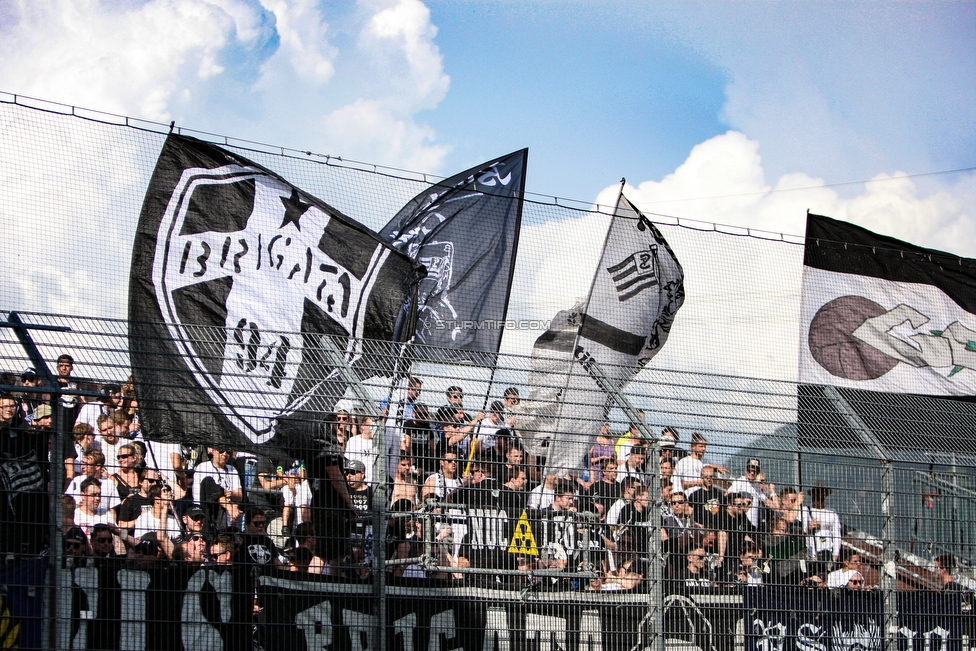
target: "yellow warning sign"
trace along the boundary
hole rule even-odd
[[[507,553],[532,556],[538,556],[539,554],[535,539],[527,516],[527,512],[524,509],[515,528]]]

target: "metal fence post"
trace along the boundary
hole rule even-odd
[[[897,645],[898,617],[896,595],[896,581],[897,571],[895,558],[894,503],[895,488],[893,463],[876,437],[836,388],[832,386],[824,386],[824,395],[835,407],[839,413],[868,449],[872,451],[882,466],[882,551],[881,586],[883,592],[884,606],[884,651],[896,651]]]
[[[648,583],[648,620],[650,624],[648,650],[653,651],[665,651],[664,620],[664,603],[662,574],[661,513],[660,460],[660,440],[652,435],[637,410],[628,399],[606,375],[598,363],[591,360],[583,365],[600,388],[608,394],[624,412],[630,421],[636,425],[645,441],[652,442],[651,449],[648,493],[650,514],[648,525],[648,570],[646,579]]]
[[[386,428],[378,424],[380,414],[368,392],[352,368],[347,364],[344,356],[330,336],[321,336],[323,346],[342,376],[343,380],[352,390],[368,415],[374,419],[373,431],[375,444],[378,451],[373,464],[373,495],[371,507],[373,534],[373,561],[372,565],[374,593],[376,604],[378,649],[386,650],[386,524],[387,492],[385,446]]]
[[[59,639],[59,621],[57,615],[57,609],[53,602],[59,585],[62,557],[61,532],[63,517],[60,497],[64,491],[62,476],[64,461],[64,415],[61,400],[62,390],[30,335],[30,329],[64,332],[71,329],[61,326],[32,325],[24,323],[17,312],[10,312],[6,323],[0,325],[13,329],[19,342],[24,350],[38,376],[42,378],[46,389],[50,391],[52,401],[56,401],[56,405],[52,410],[52,431],[48,438],[50,483],[48,498],[49,518],[49,569],[47,598],[50,620],[46,632],[49,637],[48,645]]]

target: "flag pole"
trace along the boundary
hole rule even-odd
[[[586,313],[599,272],[599,261],[603,259],[609,241],[617,211],[626,181],[625,177],[621,177],[620,186],[618,193],[618,198],[614,205],[614,212],[607,230],[598,260],[597,267],[594,271],[583,312],[583,316],[577,329],[571,354],[570,366],[561,395],[565,396],[568,389],[569,383],[575,369],[575,351],[579,344],[579,334],[586,317]],[[566,401],[561,399],[556,417],[553,440],[561,430],[563,409]],[[548,457],[544,474],[549,475],[550,467]]]
[[[526,147],[523,159],[523,171],[517,196],[517,207],[512,259],[509,271],[508,285],[505,296],[505,303],[498,342],[493,358],[490,375],[483,402],[481,411],[484,412],[488,406],[497,368],[499,350],[504,333],[511,296],[511,291],[517,259],[522,213],[523,213],[528,151]],[[462,480],[469,476],[478,443],[483,418],[478,424],[471,441],[467,462],[462,476]]]

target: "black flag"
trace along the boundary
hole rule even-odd
[[[485,357],[479,353],[494,354],[498,351],[506,313],[519,233],[524,189],[527,150],[521,150],[465,171],[428,188],[405,205],[379,233],[392,245],[426,267],[429,273],[418,289],[416,341],[421,344],[452,349],[451,358],[478,361]]]
[[[277,435],[283,420],[318,416],[331,409],[345,387],[338,383],[334,366],[322,349],[322,335],[329,335],[353,367],[375,363],[362,338],[392,341],[402,307],[425,271],[366,228],[259,165],[219,147],[190,138],[170,134],[159,157],[143,205],[134,246],[129,290],[130,354],[145,435],[152,440],[206,440],[234,447],[287,446]]]

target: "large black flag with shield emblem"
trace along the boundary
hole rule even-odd
[[[433,185],[406,204],[379,233],[393,246],[424,265],[429,273],[418,289],[416,343],[450,349],[441,356],[489,363],[481,353],[497,354],[505,320],[519,234],[528,150],[520,150],[467,170]]]
[[[403,305],[425,271],[366,228],[259,165],[219,147],[190,138],[170,134],[162,150],[146,194],[133,250],[129,304],[131,361],[146,437],[156,440],[205,440],[240,448],[284,444],[277,436],[285,419],[316,418],[331,410],[345,387],[336,380],[335,358],[324,353],[322,337],[327,336],[363,377],[383,370],[373,347],[364,346],[363,339],[393,341]]]

